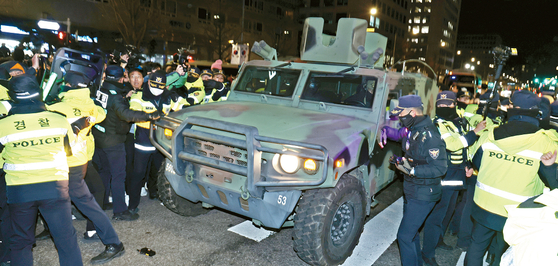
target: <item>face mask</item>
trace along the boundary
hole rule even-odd
[[[163,90],[161,89],[150,87],[149,86],[150,91],[154,96],[158,96],[162,94],[163,92]]]
[[[404,127],[410,128],[415,124],[416,118],[417,117],[413,117],[410,113],[406,115],[401,117],[400,115],[399,119],[401,123]]]
[[[195,82],[198,78],[199,77],[193,77],[195,76],[188,75],[187,80],[188,83],[191,83]]]
[[[452,120],[458,117],[457,112],[456,114],[456,109],[451,107],[437,107],[436,110],[436,115],[446,120]]]
[[[462,109],[465,109],[468,105],[468,104],[458,101],[457,102],[457,106]]]

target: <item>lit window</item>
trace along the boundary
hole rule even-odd
[[[408,23],[412,23],[412,21],[413,20],[409,19]]]
[[[417,3],[422,3],[424,1],[422,0],[416,0]]]
[[[421,23],[421,17],[419,16],[415,17],[414,18],[414,23]]]
[[[423,26],[421,30],[421,33],[428,33],[429,31],[429,26]]]
[[[418,34],[420,32],[420,28],[417,24],[417,26],[413,26],[412,29],[412,33],[414,34]]]
[[[424,57],[420,57],[417,59],[424,61],[425,61],[425,58]]]
[[[429,22],[428,19],[430,17],[426,16],[428,17],[424,17],[422,20],[422,23],[425,24]]]
[[[421,8],[417,7],[416,6],[414,12],[417,13],[421,13],[422,12]]]
[[[452,29],[453,31],[454,27],[452,23],[448,21],[448,27],[451,31]]]
[[[426,3],[431,3],[431,0],[425,0]]]
[[[411,39],[411,42],[414,43],[418,43],[418,38],[415,38]]]
[[[425,7],[424,10],[425,8],[425,12],[430,13],[431,13],[431,7]]]

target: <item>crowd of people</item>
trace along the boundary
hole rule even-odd
[[[402,142],[404,157],[393,156],[391,161],[404,176],[404,213],[397,236],[402,265],[438,265],[435,256],[436,248],[448,250],[459,248],[466,253],[465,266],[483,266],[483,258],[487,253],[486,262],[490,265],[557,265],[556,251],[534,256],[525,246],[529,243],[525,227],[514,225],[522,219],[508,219],[510,210],[521,208],[541,208],[540,204],[534,207],[517,206],[542,195],[546,188],[553,189],[558,188],[556,168],[556,152],[558,148],[557,120],[558,114],[558,102],[553,102],[553,97],[540,97],[527,90],[516,90],[510,98],[501,100],[498,93],[484,87],[474,99],[466,88],[460,90],[455,86],[442,86],[436,100],[436,115],[433,119],[423,113],[422,99],[416,95],[410,95],[399,98],[398,107],[392,111],[392,118],[400,120],[402,128],[383,127],[380,139],[382,146],[389,140]],[[451,234],[457,235],[457,248],[443,242],[448,227]],[[423,243],[421,248],[419,231],[423,227]],[[540,235],[536,242],[544,242]],[[501,261],[503,257],[507,258],[505,262]]]
[[[225,100],[230,89],[219,60],[203,72],[185,62],[181,63],[171,62],[163,67],[158,63],[129,64],[130,55],[123,51],[105,66],[101,87],[92,94],[93,77],[68,68],[60,81],[58,95],[53,102],[43,102],[43,90],[37,80],[40,67],[38,55],[26,59],[21,48],[12,52],[2,50],[3,57],[0,63],[0,139],[2,150],[2,166],[0,182],[0,265],[33,265],[32,248],[36,240],[52,238],[58,252],[60,265],[83,265],[76,232],[72,224],[72,217],[77,211],[87,219],[86,231],[83,235],[85,240],[100,239],[106,249],[91,260],[91,264],[102,264],[122,255],[126,251],[105,211],[113,209],[112,221],[133,221],[139,219],[142,190],[146,191],[150,199],[158,200],[157,183],[157,173],[165,158],[149,141],[151,123],[172,112],[193,105]],[[41,219],[45,230],[35,237],[35,226]]]

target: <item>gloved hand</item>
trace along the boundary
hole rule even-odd
[[[403,157],[399,162],[395,164],[396,168],[403,172],[404,174],[408,175],[412,175],[411,172],[413,168],[409,163],[406,158]]]
[[[81,117],[81,118],[73,122],[71,125],[73,132],[73,133],[77,135],[81,130],[90,126],[90,122],[89,117]]]
[[[405,127],[398,129],[387,126],[384,126],[381,131],[379,143],[380,147],[383,148],[387,143],[387,139],[394,141],[400,141],[404,136],[408,134],[408,129]]]
[[[164,117],[164,113],[163,113],[159,111],[154,111],[156,112],[150,113],[148,115],[148,120],[153,121],[159,120],[163,115]]]
[[[223,83],[213,80],[205,80],[207,81],[203,81],[205,90],[206,89],[211,89],[215,88],[215,89],[219,90],[223,89],[224,86]]]

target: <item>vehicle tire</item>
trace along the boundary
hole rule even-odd
[[[358,242],[364,226],[366,201],[366,193],[362,184],[358,179],[349,175],[343,175],[335,188],[309,190],[304,193],[299,203],[294,220],[294,248],[300,258],[311,265],[338,265],[351,255]]]
[[[158,171],[158,192],[159,198],[165,207],[174,212],[180,215],[185,216],[195,216],[207,213],[209,210],[202,207],[202,203],[194,203],[184,198],[179,196],[172,187],[165,174],[166,160],[161,166]]]

